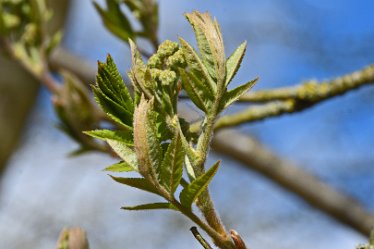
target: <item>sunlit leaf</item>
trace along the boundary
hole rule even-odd
[[[211,100],[210,100],[212,96],[210,96],[207,89],[203,83],[191,73],[183,70],[179,70],[182,82],[182,85],[184,89],[190,98],[193,103],[200,109],[206,113],[208,112],[211,102]]]
[[[203,63],[200,58],[196,52],[188,42],[183,39],[184,38],[179,37],[179,40],[181,44],[181,48],[186,62],[189,68],[191,73],[195,75],[195,77],[200,79],[206,86],[211,96],[215,96],[214,95],[216,91],[216,85],[209,74],[206,67]]]
[[[218,161],[218,162],[202,175],[198,177],[194,180],[186,187],[184,188],[180,194],[180,201],[182,205],[189,209],[191,208],[192,204],[204,190],[205,190],[217,171],[220,163],[220,161]]]
[[[105,171],[114,172],[127,172],[136,171],[137,169],[132,167],[131,165],[123,161],[120,161],[120,162],[113,164],[109,166],[104,169]]]
[[[247,92],[254,86],[258,79],[259,78],[257,78],[253,80],[248,82],[247,83],[236,88],[230,91],[226,92],[223,96],[220,108],[220,110],[224,110],[226,108],[234,102],[241,96]]]
[[[128,164],[133,168],[137,170],[138,170],[138,161],[135,153],[127,144],[120,141],[108,139],[106,141],[113,150],[124,162]]]
[[[196,38],[200,52],[202,56],[203,62],[212,78],[216,80],[225,80],[225,57],[223,41],[219,26],[215,20],[213,21],[208,13],[201,13],[197,11],[192,11],[194,12],[186,14],[186,17],[192,26],[195,32]]]
[[[226,63],[226,73],[227,71],[226,80],[226,86],[230,83],[233,78],[238,70],[245,54],[247,42],[245,41],[239,46],[227,60]]]
[[[157,135],[157,125],[156,116],[152,108],[154,100],[147,101],[143,97],[135,111],[134,118],[134,141],[135,149],[139,164],[139,172],[147,179],[151,181],[156,182],[157,178],[156,172],[159,172],[158,168],[161,162],[162,150]]]
[[[153,193],[158,195],[159,194],[158,192],[153,185],[149,183],[146,179],[142,178],[127,178],[110,176],[112,179],[119,183],[123,184],[148,192]]]
[[[131,96],[112,58],[110,55],[108,55],[105,63],[98,62],[97,86],[100,88],[103,93],[115,102],[123,107],[132,113],[134,109],[133,101]]]
[[[133,114],[126,109],[121,105],[117,103],[104,94],[100,89],[96,87],[92,87],[92,91],[93,91],[96,102],[97,102],[105,113],[115,121],[130,130],[132,129],[133,118]]]
[[[183,163],[185,154],[179,132],[177,132],[168,147],[166,151],[160,168],[159,169],[160,173],[159,174],[161,184],[168,190],[171,195],[173,195],[177,188],[179,184],[182,177],[183,169]]]
[[[96,130],[88,131],[84,131],[84,133],[93,137],[104,140],[108,140],[107,139],[119,141],[131,146],[133,145],[133,135],[131,131],[127,130],[109,130],[104,129],[100,130]]]

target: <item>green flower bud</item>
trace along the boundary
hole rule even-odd
[[[166,64],[167,67],[172,68],[180,67],[182,68],[186,67],[186,63],[183,55],[182,50],[179,50],[176,52],[171,56],[167,59]]]
[[[158,49],[157,53],[160,59],[164,59],[172,55],[177,51],[179,47],[178,43],[170,41],[171,40],[167,40],[160,44],[160,45]]]

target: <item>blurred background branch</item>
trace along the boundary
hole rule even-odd
[[[2,140],[0,144],[0,175],[5,171],[8,160],[15,148],[16,148],[25,126],[25,122],[27,119],[29,113],[32,109],[39,89],[39,82],[17,62],[5,57],[3,53],[0,58],[0,115],[1,119],[0,126],[0,136]],[[49,1],[52,10],[56,13],[48,28],[48,33],[54,33],[62,28],[64,24],[70,1],[66,0],[62,1]],[[5,53],[2,46],[0,52]]]
[[[253,91],[243,96],[238,100],[241,102],[251,102],[260,103],[264,102],[266,104],[253,106],[237,113],[225,115],[219,118],[215,126],[215,131],[222,129],[262,120],[272,117],[280,116],[284,114],[300,112],[310,108],[322,102],[347,93],[360,87],[374,83],[374,66],[370,65],[360,70],[334,79],[321,82],[312,81],[292,87],[268,90],[257,91]],[[191,132],[197,132],[201,124],[200,121],[191,125]]]

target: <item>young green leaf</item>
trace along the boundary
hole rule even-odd
[[[226,73],[227,71],[226,80],[226,86],[230,83],[233,78],[238,70],[245,54],[247,42],[245,41],[233,52],[227,60],[226,63]]]
[[[157,135],[157,124],[155,112],[154,112],[152,107],[154,102],[153,99],[149,101],[145,100],[143,96],[138,106],[135,110],[134,119],[134,140],[135,150],[139,163],[139,170],[140,174],[151,182],[155,183],[158,182],[156,172],[159,172],[158,168],[160,165],[162,154],[162,150]]]
[[[228,107],[230,105],[234,102],[241,96],[251,89],[255,84],[257,82],[258,78],[248,82],[247,83],[236,88],[230,91],[226,92],[223,96],[223,97],[220,108],[221,111]]]
[[[130,149],[126,143],[120,141],[108,139],[106,141],[113,150],[124,162],[128,164],[137,171],[138,171],[138,163],[135,152],[131,149]]]
[[[156,188],[144,178],[129,178],[115,177],[110,175],[111,178],[117,182],[123,184],[148,192],[153,193],[158,195],[159,194]]]
[[[192,204],[204,190],[205,190],[217,171],[220,163],[220,161],[219,161],[213,165],[209,170],[202,175],[198,177],[182,190],[179,197],[182,205],[189,209],[191,209]]]
[[[107,115],[115,121],[120,124],[124,127],[130,130],[132,130],[132,126],[133,114],[127,110],[122,106],[111,99],[103,93],[100,89],[96,87],[92,87],[92,90],[96,101]]]
[[[179,72],[181,77],[182,85],[184,89],[194,104],[200,109],[206,113],[208,112],[211,103],[212,103],[211,99],[212,95],[209,95],[207,89],[202,82],[191,73],[180,68]]]
[[[104,10],[97,2],[93,2],[94,6],[101,17],[103,23],[108,30],[116,36],[126,42],[128,42],[128,38],[132,38],[132,40],[135,36],[134,32],[130,23],[126,16],[122,12],[119,5],[118,1],[114,0],[106,0],[106,2],[108,9]]]
[[[159,175],[161,183],[170,194],[173,195],[177,188],[179,184],[182,177],[183,169],[183,162],[185,155],[180,135],[177,130],[174,137],[168,147],[166,151],[160,169],[159,167],[160,172]]]
[[[225,78],[225,57],[223,41],[219,26],[215,20],[214,23],[208,13],[201,13],[197,11],[193,11],[192,13],[186,14],[186,17],[192,26],[195,32],[196,38],[200,52],[202,56],[204,65],[207,67],[209,73],[213,79],[223,81]]]
[[[98,62],[98,66],[97,85],[104,94],[109,98],[126,109],[133,114],[134,106],[133,101],[131,96],[117,68],[111,56],[108,55],[105,63]]]
[[[137,169],[132,167],[132,166],[123,161],[120,161],[120,162],[113,164],[105,168],[104,171],[108,171],[116,173],[119,172],[127,172],[136,171]]]
[[[199,78],[206,86],[208,90],[209,88],[209,94],[214,97],[216,90],[216,85],[209,74],[206,67],[203,63],[198,55],[191,45],[186,41],[183,38],[179,37],[179,40],[181,44],[181,49],[186,62],[190,70],[190,72],[194,74],[196,78]]]
[[[164,209],[169,209],[176,210],[176,208],[170,203],[149,203],[151,204],[146,204],[134,206],[127,206],[121,207],[121,209],[133,211],[142,211],[147,210]]]
[[[135,44],[132,40],[129,40],[130,48],[131,48],[132,62],[132,67],[128,75],[136,91],[140,92],[140,93],[144,94],[147,99],[151,99],[154,95],[154,93],[156,90],[156,85],[153,79],[152,78],[150,70],[146,66],[143,61],[140,53],[137,49],[136,45]]]
[[[189,156],[186,156],[185,159],[185,165],[187,174],[191,182],[192,181],[196,179],[196,177],[193,167],[191,163],[191,159],[190,161]]]
[[[119,141],[131,146],[133,145],[133,135],[131,131],[125,130],[109,130],[104,129],[100,130],[96,130],[88,131],[84,131],[84,133],[93,137],[103,140],[107,140],[107,139]]]

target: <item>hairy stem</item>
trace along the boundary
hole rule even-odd
[[[204,166],[208,155],[209,150],[210,142],[212,138],[214,130],[214,125],[219,112],[219,107],[220,101],[222,97],[224,88],[223,85],[223,79],[220,79],[217,85],[217,89],[216,98],[214,102],[212,107],[206,117],[202,126],[202,131],[199,137],[197,145],[197,151],[199,155],[199,158],[197,162],[194,166],[194,170],[197,177],[201,175],[205,172]],[[209,225],[219,233],[219,234],[227,239],[228,237],[227,233],[221,221],[219,216],[214,207],[214,204],[207,188],[199,197],[197,201],[197,205],[203,214]]]
[[[203,221],[191,211],[182,206],[177,200],[173,199],[172,199],[170,200],[169,200],[179,211],[191,220],[207,233],[213,240],[215,244],[219,247],[223,249],[235,249],[235,247],[230,238],[226,236],[225,237],[220,234],[213,228],[208,224],[207,224]]]

